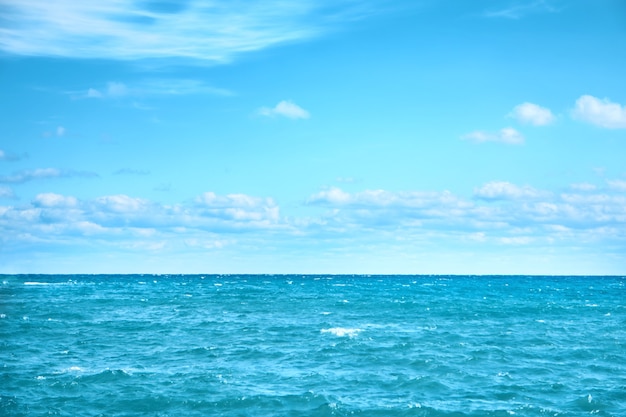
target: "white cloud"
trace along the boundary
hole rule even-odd
[[[474,190],[475,201],[469,201],[448,192],[394,192],[379,190],[349,193],[336,189],[325,190],[310,197],[308,203],[329,209],[321,222],[309,226],[325,234],[360,234],[365,230],[378,230],[383,233],[390,232],[404,240],[411,236],[429,234],[445,239],[523,244],[531,235],[534,242],[551,242],[555,240],[571,239],[577,245],[576,239],[596,240],[608,230],[626,230],[626,198],[623,194],[599,193],[591,192],[556,194],[547,191],[500,181],[492,181]],[[612,233],[612,239],[620,239],[626,246],[626,233]],[[567,235],[562,234],[564,230],[569,231]]]
[[[351,202],[352,196],[338,188],[333,187],[329,189],[321,191],[309,197],[307,201],[309,203],[320,203],[343,204],[347,204]]]
[[[279,220],[279,208],[271,198],[263,198],[250,196],[242,194],[231,194],[223,196],[219,196],[212,192],[207,192],[196,198],[198,207],[203,216],[222,218],[240,221],[268,222],[272,223]]]
[[[277,116],[281,116],[293,119],[308,119],[310,116],[309,112],[300,107],[291,101],[287,101],[283,100],[277,104],[274,108],[262,107],[257,112],[259,115],[271,117]]]
[[[515,107],[509,115],[522,123],[531,124],[537,126],[547,125],[553,122],[555,118],[551,111],[548,109],[529,102],[525,102]]]
[[[149,79],[137,83],[133,86],[129,86],[124,83],[113,81],[107,83],[105,87],[100,89],[90,88],[85,91],[72,91],[66,92],[74,98],[114,99],[115,98],[143,96],[157,96],[172,95],[177,96],[182,95],[201,94],[205,94],[221,96],[231,96],[235,94],[227,89],[217,88],[212,86],[200,80],[188,79]]]
[[[5,198],[11,199],[15,198],[15,195],[13,190],[9,187],[4,186],[0,186],[0,198]]]
[[[113,195],[96,198],[95,201],[103,210],[121,213],[134,213],[148,212],[150,204],[148,200],[130,197],[126,195]]]
[[[577,191],[594,191],[598,188],[597,187],[596,185],[584,182],[582,183],[575,183],[570,185],[570,188]]]
[[[624,180],[608,180],[607,183],[610,189],[617,191],[626,191],[626,181]]]
[[[540,197],[544,194],[530,186],[523,186],[521,187],[511,183],[503,181],[491,181],[474,190],[474,196],[481,199],[489,200],[527,199],[532,199]]]
[[[66,129],[62,126],[58,126],[56,130],[56,135],[59,137],[61,137],[65,135],[66,131]]]
[[[69,196],[69,197],[54,193],[43,193],[37,195],[33,201],[33,205],[36,207],[63,207],[68,208],[77,206],[78,200],[74,197]]]
[[[1,27],[0,47],[4,52],[18,55],[131,60],[149,58],[188,58],[217,63],[230,62],[237,54],[264,49],[272,46],[311,38],[325,32],[341,16],[346,20],[351,17],[359,17],[362,7],[351,2],[318,2],[310,1],[286,2],[278,0],[216,3],[199,0],[172,2],[177,7],[164,7],[165,3],[115,0],[84,1],[64,0],[22,0],[3,6],[3,19],[12,24]]]
[[[617,181],[601,192],[590,189],[559,194],[503,182],[493,181],[476,189],[475,199],[467,199],[447,191],[392,191],[380,189],[349,192],[336,188],[329,188],[309,197],[307,211],[322,210],[317,217],[282,217],[273,199],[242,194],[221,195],[207,191],[193,200],[177,204],[165,204],[126,195],[112,195],[86,200],[54,193],[43,193],[23,205],[0,206],[0,243],[13,255],[22,247],[29,253],[59,253],[58,248],[65,247],[73,254],[87,246],[92,253],[105,254],[134,252],[140,258],[152,251],[174,259],[182,253],[192,256],[213,251],[234,254],[235,267],[251,253],[290,258],[295,253],[313,253],[317,260],[333,252],[352,257],[356,250],[367,250],[366,255],[397,252],[433,254],[444,248],[450,255],[460,248],[475,253],[502,249],[502,245],[526,246],[540,253],[544,251],[562,250],[568,253],[594,248],[610,256],[626,252],[626,197]]]
[[[508,144],[520,144],[524,143],[524,138],[521,133],[511,127],[506,127],[495,133],[482,131],[475,131],[461,137],[462,139],[469,140],[476,143],[493,142],[498,142]]]
[[[89,200],[80,200],[74,197],[53,193],[43,193],[38,195],[26,206],[0,207],[0,241],[21,240],[26,236],[37,241],[57,241],[65,245],[71,241],[81,244],[82,237],[89,236],[130,248],[137,244],[141,247],[151,247],[161,241],[177,239],[181,245],[184,240],[193,246],[218,248],[235,241],[231,238],[219,237],[233,234],[250,233],[284,229],[277,206],[271,198],[261,198],[242,194],[218,195],[209,192],[200,196],[192,203],[172,205],[165,205],[145,199],[121,194],[104,196]],[[94,240],[89,243],[98,244]]]
[[[608,98],[601,99],[588,95],[583,95],[576,101],[576,105],[572,114],[574,118],[602,127],[613,129],[626,128],[626,107],[617,103],[611,102]]]

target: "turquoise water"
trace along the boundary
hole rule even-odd
[[[0,416],[456,416],[626,416],[626,277],[322,276],[159,276],[0,275]]]

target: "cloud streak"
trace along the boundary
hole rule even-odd
[[[555,7],[551,6],[546,0],[536,0],[532,1],[526,0],[518,0],[507,8],[487,11],[484,14],[485,17],[496,18],[503,18],[517,20],[532,14],[543,13],[553,13],[558,11]]]
[[[2,6],[4,22],[11,22],[0,29],[0,48],[6,53],[30,56],[51,56],[73,58],[101,58],[121,60],[132,60],[150,58],[187,58],[214,63],[230,62],[236,55],[286,43],[310,39],[326,32],[337,16],[358,17],[361,11],[347,0],[340,3],[304,1],[293,2],[273,1],[228,2],[218,3],[193,0],[177,3],[177,7],[165,7],[156,2],[142,2],[119,0],[109,0],[77,2],[72,0],[23,0]]]
[[[476,143],[495,142],[513,145],[524,144],[524,136],[512,127],[502,128],[499,132],[474,131],[462,136],[461,138]]]
[[[5,150],[0,149],[0,161],[9,161],[11,162],[19,160],[23,158],[19,155],[9,152],[3,151]]]
[[[11,175],[0,176],[0,183],[9,184],[20,184],[31,181],[43,179],[59,178],[80,177],[90,178],[99,176],[95,173],[86,171],[62,170],[55,168],[38,168],[40,169],[28,170],[24,170],[16,172]]]
[[[121,82],[115,81],[108,82],[105,86],[96,88],[91,87],[86,90],[66,92],[72,97],[78,99],[118,99],[127,97],[148,96],[178,96],[204,94],[220,96],[231,96],[235,94],[232,91],[225,89],[213,87],[201,80],[189,79],[167,79],[148,79],[131,86]]]

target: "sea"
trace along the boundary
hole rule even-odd
[[[0,275],[0,416],[418,416],[423,417],[534,416],[626,416],[626,277],[554,276],[185,275]]]

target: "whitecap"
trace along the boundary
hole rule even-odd
[[[51,283],[45,282],[24,282],[24,285],[31,286],[45,286],[52,285]]]
[[[361,329],[355,328],[346,328],[336,327],[334,328],[323,329],[322,328],[321,333],[329,333],[334,335],[338,337],[347,337],[345,336],[352,338],[357,336],[360,331],[361,333]]]

